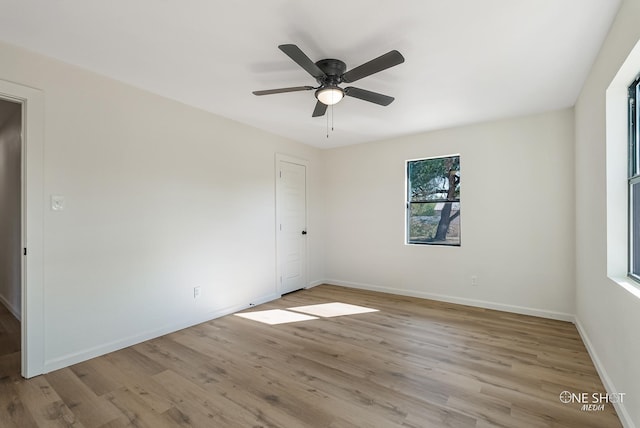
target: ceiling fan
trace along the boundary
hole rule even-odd
[[[395,49],[346,72],[346,65],[343,61],[336,59],[323,59],[314,63],[300,48],[293,44],[284,44],[277,47],[315,78],[320,86],[300,86],[266,90],[254,91],[253,94],[258,96],[290,92],[314,90],[317,101],[312,117],[323,116],[326,112],[327,106],[337,104],[345,95],[387,107],[395,98],[386,95],[354,87],[340,88],[341,83],[351,83],[404,62],[404,57]]]

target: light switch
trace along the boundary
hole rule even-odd
[[[51,209],[54,211],[60,211],[64,210],[65,201],[63,196],[57,195],[52,195],[51,198]]]

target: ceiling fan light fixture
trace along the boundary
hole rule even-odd
[[[342,89],[337,86],[327,86],[316,91],[316,98],[321,102],[326,105],[332,105],[336,104],[344,97],[344,93]]]

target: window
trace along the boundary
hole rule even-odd
[[[406,202],[406,243],[411,244],[428,244],[456,246],[460,246],[460,155],[407,161],[406,171],[407,177]]]
[[[629,147],[628,189],[629,207],[629,275],[635,279],[640,281],[640,148],[638,147],[640,142],[640,130],[638,123],[640,117],[637,105],[640,98],[640,75],[632,84],[629,88],[628,95],[628,101],[629,105],[628,112],[629,133],[628,131]]]

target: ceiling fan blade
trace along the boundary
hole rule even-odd
[[[394,101],[394,97],[392,97],[378,93],[358,88],[352,87],[347,87],[343,90],[345,95],[384,106],[388,105]]]
[[[317,101],[316,105],[313,112],[312,117],[318,117],[323,116],[326,112],[328,106],[325,104],[319,101]]]
[[[311,75],[316,79],[326,77],[325,73],[305,54],[294,44],[284,44],[278,46],[280,50],[284,52],[287,55],[295,62],[304,69]]]
[[[404,62],[404,58],[397,50],[393,50],[357,67],[344,73],[341,80],[348,83],[351,83],[368,76]]]
[[[274,94],[292,92],[309,90],[316,89],[311,86],[299,86],[297,87],[291,87],[275,89],[266,90],[252,91],[253,94],[258,96]]]

